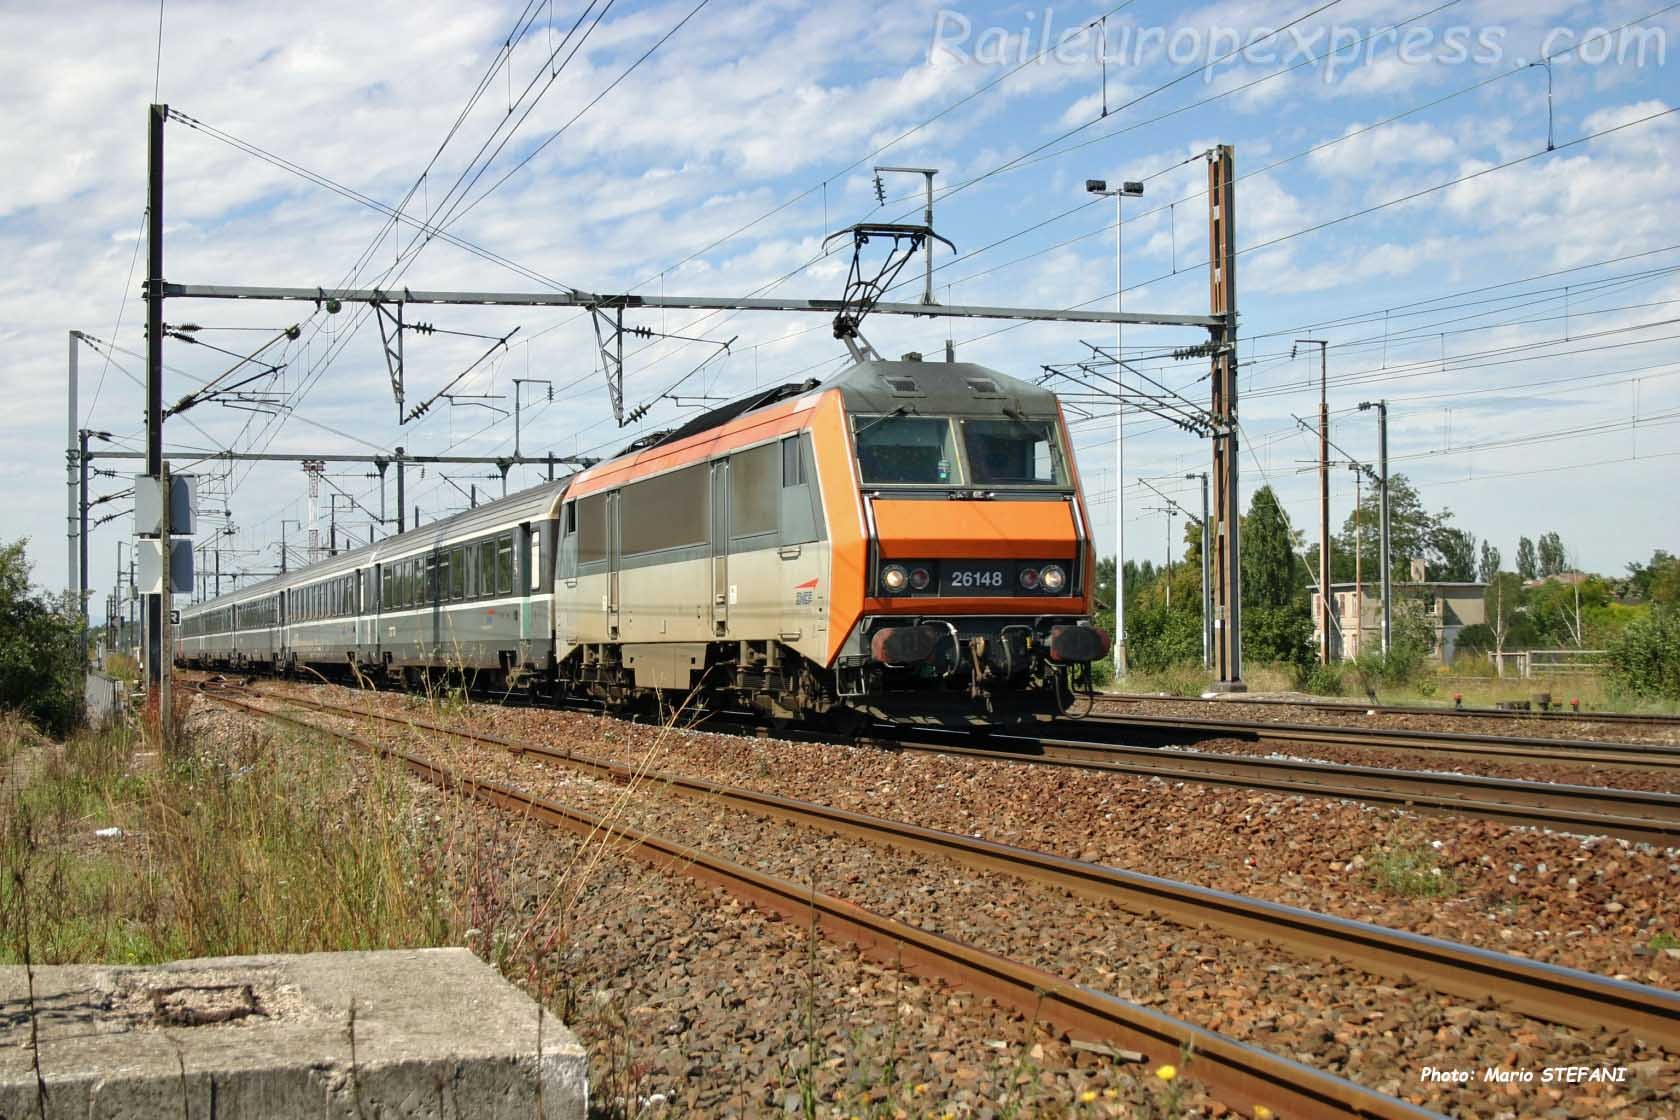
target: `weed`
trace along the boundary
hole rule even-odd
[[[1680,939],[1673,933],[1664,930],[1651,937],[1647,943],[1647,947],[1654,951],[1671,950],[1680,949]]]
[[[1429,845],[1399,838],[1364,854],[1366,878],[1377,889],[1404,897],[1441,897],[1455,895],[1460,887],[1450,868],[1444,867],[1438,852]]]

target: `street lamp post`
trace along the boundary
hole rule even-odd
[[[1115,536],[1115,638],[1113,646],[1114,666],[1117,679],[1123,679],[1127,674],[1124,573],[1124,524],[1125,520],[1124,493],[1124,418],[1121,388],[1124,369],[1122,350],[1122,322],[1115,322],[1115,393],[1116,397],[1115,452],[1116,531]],[[1113,197],[1115,201],[1115,255],[1116,313],[1123,311],[1122,232],[1122,199],[1127,196],[1142,197],[1143,183],[1136,181],[1125,181],[1111,190],[1106,180],[1086,180],[1086,189],[1092,195]]]

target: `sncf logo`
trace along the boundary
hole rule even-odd
[[[812,605],[814,601],[814,592],[819,582],[816,577],[794,587],[794,606],[799,607],[807,607]]]

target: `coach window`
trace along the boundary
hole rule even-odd
[[[466,581],[466,569],[465,550],[458,546],[452,550],[451,559],[451,598],[456,601],[461,601],[467,598]]]
[[[514,565],[512,535],[504,535],[496,538],[496,559],[497,593],[501,595],[509,595],[513,593],[514,579]]]
[[[437,554],[436,562],[437,598],[440,602],[450,602],[452,585],[452,553],[448,551],[442,551]]]
[[[629,556],[688,546],[704,545],[709,538],[709,472],[707,464],[699,464],[624,487],[621,493],[620,526],[623,556]]]

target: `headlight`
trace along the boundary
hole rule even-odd
[[[909,583],[912,590],[923,591],[930,585],[931,579],[930,573],[926,568],[918,567],[911,570],[909,574]]]
[[[1033,591],[1038,588],[1040,581],[1040,572],[1034,568],[1022,568],[1019,572],[1018,579],[1022,588],[1028,591]]]
[[[903,591],[909,582],[909,575],[905,568],[895,563],[884,568],[881,575],[883,587],[890,593],[897,593]]]
[[[1051,564],[1043,568],[1040,574],[1040,581],[1045,592],[1052,594],[1057,594],[1063,591],[1066,585],[1066,574],[1059,566]]]

